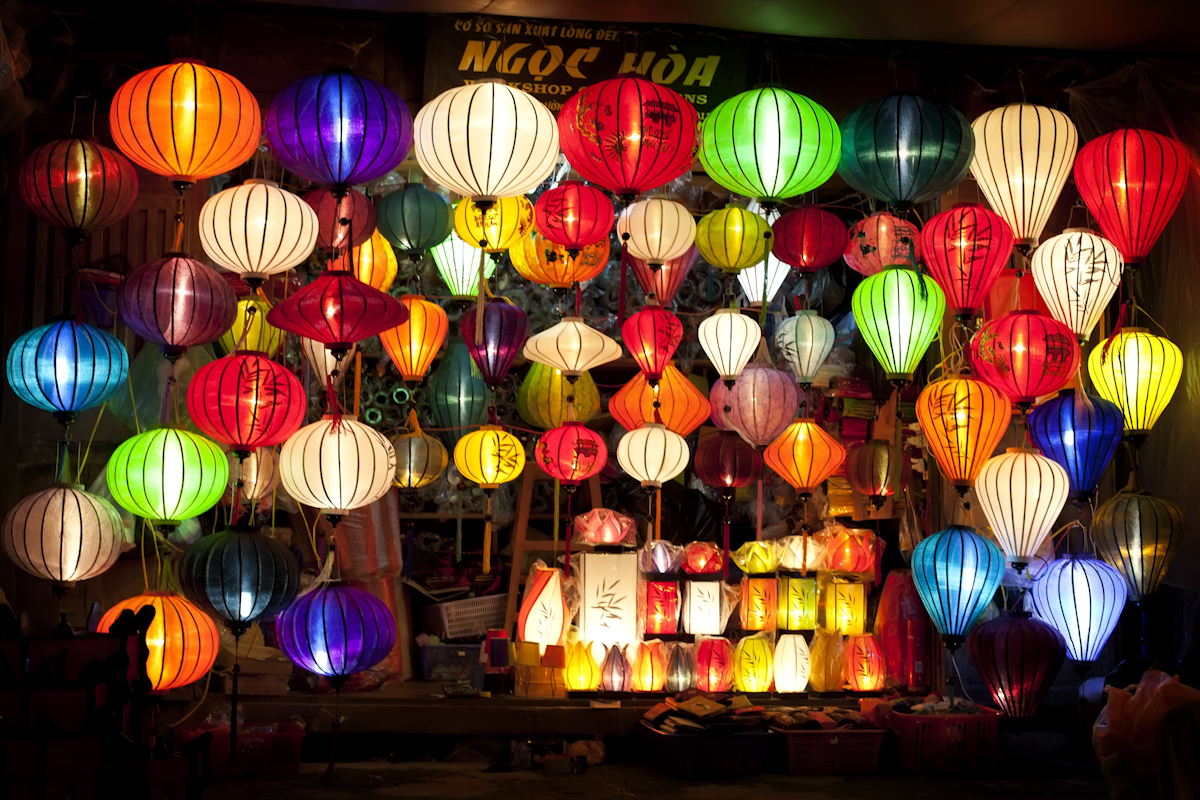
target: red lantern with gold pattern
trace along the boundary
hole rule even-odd
[[[845,645],[845,677],[849,690],[859,692],[875,692],[882,689],[887,673],[886,665],[880,647],[873,634],[848,635]]]
[[[649,305],[625,320],[622,326],[622,337],[633,358],[652,386],[657,385],[667,364],[682,341],[683,328],[682,323],[674,314],[658,305]]]
[[[921,252],[932,277],[945,293],[948,311],[961,318],[973,317],[1002,272],[1012,253],[1014,236],[1010,226],[997,214],[976,203],[955,204],[951,209],[933,216],[920,233]]]
[[[1058,392],[1075,376],[1079,366],[1080,350],[1075,334],[1071,329],[1054,319],[1036,311],[1020,310],[987,322],[971,339],[969,351],[972,367],[979,376],[1002,392],[1019,407],[1030,407],[1038,397]]]
[[[542,434],[535,446],[535,457],[538,464],[550,476],[562,482],[569,492],[574,490],[581,482],[599,473],[607,463],[608,451],[603,437],[576,420]]]

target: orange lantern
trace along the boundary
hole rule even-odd
[[[777,622],[778,596],[778,584],[775,577],[755,577],[747,576],[742,579],[741,590],[741,600],[739,604],[739,612],[742,629],[746,631],[770,631],[775,630]]]
[[[666,669],[665,658],[661,642],[657,640],[638,643],[633,665],[632,687],[634,691],[662,691],[666,678]]]
[[[350,254],[350,269],[359,280],[381,291],[388,291],[395,279],[398,271],[398,262],[392,247],[383,237],[379,230],[375,229],[367,240],[360,245],[353,248]]]
[[[886,674],[885,662],[879,645],[873,634],[850,635],[845,642],[845,677],[849,690],[859,692],[876,692],[882,688]]]
[[[586,643],[580,642],[568,643],[566,664],[564,676],[567,689],[574,691],[595,691],[599,686],[601,678],[600,667],[592,656],[591,649]]]
[[[842,528],[840,532],[829,543],[826,550],[826,566],[831,571],[855,573],[872,573],[875,562],[875,538],[871,531]]]
[[[804,498],[840,468],[846,457],[846,450],[811,418],[798,418],[765,449],[763,456],[767,465],[791,485]]]
[[[575,282],[583,282],[594,278],[602,272],[607,264],[610,253],[609,239],[606,237],[581,249],[573,260],[565,248],[553,243],[537,233],[523,237],[508,250],[514,268],[525,279],[556,289],[567,289]]]
[[[540,652],[544,654],[548,646],[559,645],[569,623],[571,615],[562,591],[562,572],[558,569],[539,566],[534,568],[530,579],[526,584],[523,601],[519,612],[517,629],[518,641],[538,644]]]
[[[678,581],[645,580],[645,598],[643,607],[644,633],[648,635],[674,635],[678,633],[681,604],[680,585]]]
[[[153,606],[154,616],[146,633],[147,656],[146,671],[154,692],[159,693],[190,684],[204,677],[214,664],[219,646],[219,636],[217,627],[213,620],[193,604],[172,592],[152,591],[118,602],[104,614],[96,628],[99,633],[107,633],[123,611],[128,610],[135,614],[144,606]]]
[[[420,382],[428,371],[446,337],[448,326],[448,315],[439,305],[427,301],[419,295],[404,295],[399,300],[409,312],[407,322],[379,334],[381,342],[405,381]]]
[[[981,380],[965,375],[955,375],[931,384],[922,391],[916,403],[917,417],[924,436],[943,474],[960,494],[965,494],[1002,438],[1011,418],[1011,402],[1002,392]]]
[[[656,386],[651,386],[645,373],[639,372],[615,393],[609,402],[608,411],[626,430],[633,430],[648,422],[654,422],[656,409],[665,427],[682,436],[689,435],[708,419],[711,409],[707,398],[673,363],[669,362]],[[657,399],[660,407],[655,409],[654,404]]]

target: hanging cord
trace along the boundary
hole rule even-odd
[[[660,485],[656,490],[655,501],[655,541],[661,541],[662,499],[662,490]]]
[[[728,567],[730,548],[730,501],[732,498],[732,489],[727,488],[724,493],[725,507],[722,532],[723,538],[722,579],[725,580],[728,578]]]
[[[486,501],[485,524],[483,548],[483,574],[487,575],[491,573],[492,524],[493,520],[492,510],[493,490],[489,488],[485,488]]]
[[[169,421],[169,410],[174,387],[177,383],[175,372],[177,361],[171,361],[166,386],[160,411],[160,425],[167,425]]]
[[[619,280],[618,297],[617,320],[618,327],[622,326],[625,319],[627,288],[627,281],[628,241],[630,236],[627,232],[621,235],[621,255],[619,269]]]
[[[567,518],[568,522],[564,535],[564,577],[570,578],[570,556],[571,534],[573,529],[572,500],[573,494],[568,492],[567,501]]]
[[[79,464],[76,475],[75,483],[82,483],[82,477],[83,473],[98,426],[106,408],[107,400],[101,406],[90,434],[87,446],[82,456],[79,460]]]
[[[756,514],[757,518],[756,529],[756,541],[762,542],[762,535],[763,495],[764,481],[760,475],[757,485],[757,497]]]

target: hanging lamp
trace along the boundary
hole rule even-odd
[[[24,497],[9,510],[0,526],[0,543],[9,559],[24,572],[63,587],[101,575],[116,563],[124,545],[124,527],[119,513],[107,500],[83,490],[83,486],[62,481],[49,488]]]
[[[678,317],[660,306],[651,304],[627,318],[621,327],[622,339],[642,373],[646,376],[651,386],[657,385],[666,366],[674,355],[683,337],[683,326]]]
[[[1091,498],[1122,437],[1124,425],[1121,409],[1114,403],[1092,395],[1080,396],[1077,389],[1063,389],[1055,397],[1036,406],[1029,415],[1028,429],[1031,440],[1044,454],[1065,469],[1069,480],[1069,499],[1081,506]]]
[[[580,483],[598,474],[607,465],[608,451],[603,436],[577,421],[568,421],[564,425],[548,431],[540,436],[534,446],[535,461],[549,476],[561,482],[568,492],[573,492]]]
[[[508,251],[513,267],[521,277],[560,291],[597,277],[607,265],[610,252],[609,240],[605,238],[584,247],[573,258],[565,247],[555,244],[537,232],[519,239]]]
[[[118,294],[118,308],[121,318],[129,328],[148,341],[161,346],[168,359],[177,359],[188,347],[213,342],[233,324],[237,308],[237,298],[232,288],[216,272],[199,261],[180,253],[168,253],[165,258],[142,265],[127,275]]]
[[[848,452],[845,464],[845,473],[847,481],[853,489],[866,496],[871,505],[877,510],[885,504],[888,498],[894,495],[899,484],[899,478],[901,469],[900,456],[890,442],[872,439]]]
[[[195,372],[187,388],[188,414],[202,433],[226,445],[243,458],[253,449],[281,444],[302,426],[307,410],[307,398],[299,380],[285,367],[262,353],[240,351],[208,363]]]
[[[325,512],[335,523],[350,510],[366,506],[380,499],[390,490],[396,467],[396,454],[391,444],[382,434],[353,417],[331,412],[315,422],[301,428],[284,443],[279,458],[281,482],[291,497],[299,503]]]
[[[595,383],[589,373],[584,372],[572,383],[558,370],[550,366],[534,362],[530,364],[518,391],[516,405],[518,413],[523,420],[536,427],[547,429],[559,427],[568,420],[568,407],[573,407],[575,420],[586,423],[599,414],[600,406],[599,393]],[[634,380],[645,377],[639,373]],[[573,402],[568,402],[568,397],[574,397]]]
[[[978,617],[991,602],[1000,585],[1004,572],[1004,556],[996,545],[965,527],[951,526],[922,540],[913,551],[911,562],[913,578],[924,606],[929,613],[943,641],[952,652],[966,640],[966,636]]]
[[[776,328],[775,343],[799,384],[808,387],[814,382],[818,372],[832,350],[836,336],[832,323],[811,310],[806,309],[784,319]]]
[[[155,694],[162,694],[172,689],[195,683],[206,676],[214,665],[220,645],[218,628],[210,617],[190,602],[172,592],[148,591],[114,604],[100,619],[96,627],[97,633],[107,634],[123,613],[137,614],[143,607],[150,606],[154,613],[145,632],[145,673]]]
[[[492,494],[500,484],[510,482],[520,476],[526,461],[524,447],[517,438],[496,424],[486,424],[462,437],[455,446],[453,456],[455,465],[464,479],[477,483],[487,496],[483,550],[483,574],[491,572],[492,510]]]
[[[846,450],[812,418],[798,418],[763,451],[764,462],[786,481],[805,499],[841,467],[846,457]]]
[[[529,325],[526,313],[506,298],[491,298],[483,305],[483,321],[479,328],[482,336],[476,337],[477,327],[476,306],[472,306],[464,312],[461,327],[468,350],[484,381],[495,392],[507,374],[512,363],[527,339]]]
[[[1054,318],[1071,329],[1082,343],[1087,341],[1120,285],[1124,262],[1115,245],[1085,228],[1068,228],[1063,233],[1048,239],[1034,251],[1031,268],[1039,294]]]
[[[643,487],[661,489],[662,484],[675,478],[686,468],[690,455],[688,445],[682,436],[668,429],[662,423],[651,422],[625,434],[618,443],[617,454],[619,463],[624,470],[640,482]]]
[[[1092,537],[1101,558],[1125,577],[1129,600],[1140,603],[1158,590],[1174,558],[1183,535],[1184,525],[1182,510],[1175,503],[1141,492],[1121,491],[1096,509],[1091,522]]]
[[[266,317],[269,323],[283,330],[321,342],[336,356],[343,355],[357,342],[404,323],[409,316],[406,307],[390,296],[363,283],[348,271],[328,269],[307,285],[273,307]]]
[[[694,244],[684,254],[655,267],[636,257],[630,257],[629,263],[636,281],[646,296],[648,302],[652,298],[660,304],[666,306],[671,304],[689,274],[699,254],[698,248]]]
[[[710,412],[709,404],[700,389],[672,363],[668,363],[658,384],[652,386],[644,373],[640,372],[618,390],[608,402],[608,411],[617,422],[627,430],[634,430],[646,423],[660,421],[669,429],[682,436],[688,436],[707,420]]]
[[[1069,487],[1069,476],[1060,465],[1031,448],[1014,447],[984,463],[974,485],[976,497],[996,539],[1011,564],[1020,571],[1034,561],[1043,542],[1050,535],[1065,504]]]
[[[415,410],[410,408],[404,430],[389,439],[396,454],[395,482],[400,490],[413,491],[425,487],[442,475],[448,466],[449,456],[445,446],[437,439],[427,434],[421,429]]]
[[[267,323],[266,317],[273,305],[261,295],[240,296],[237,303],[237,310],[232,324],[217,340],[214,345],[216,352],[221,355],[229,355],[236,351],[240,342],[241,349],[267,353],[270,358],[276,358],[284,343],[285,335],[283,331]]]
[[[455,301],[475,300],[478,294],[479,284],[479,249],[470,245],[452,233],[430,251],[440,276]],[[497,263],[494,259],[484,259],[484,278],[489,279],[494,275]]]
[[[853,315],[866,343],[883,367],[888,380],[897,383],[910,382],[926,351],[940,331],[946,306],[944,293],[936,284],[911,269],[900,266],[890,266],[869,277],[855,288],[852,298]]]
[[[680,203],[662,198],[651,198],[630,204],[617,217],[616,226],[618,238],[626,243],[630,254],[647,262],[652,267],[683,255],[698,239],[697,226],[689,210]]]
[[[408,312],[408,318],[398,326],[382,331],[379,335],[381,343],[404,381],[416,383],[421,381],[429,370],[446,337],[449,325],[447,313],[437,304],[427,301],[421,295],[405,294],[400,298],[400,302]]]
[[[565,249],[572,259],[576,258],[582,250],[607,238],[614,225],[615,210],[611,201],[602,191],[579,181],[567,180],[542,193],[534,206],[535,217],[534,224],[539,234],[552,243]]]
[[[765,217],[739,204],[730,204],[704,215],[695,228],[695,242],[700,254],[707,262],[729,274],[735,274],[763,261],[771,250],[771,226]]]
[[[385,195],[376,201],[377,229],[396,250],[404,253],[412,263],[419,260],[424,252],[446,240],[453,230],[453,207],[445,197],[418,184],[408,182],[399,190]]]
[[[272,616],[292,602],[300,586],[298,565],[290,550],[269,534],[256,532],[252,528],[235,526],[202,537],[188,547],[179,562],[177,573],[181,594],[205,612],[230,622],[236,638],[240,637],[253,622]]]
[[[772,223],[771,251],[776,258],[802,272],[813,272],[832,265],[840,260],[849,242],[849,235],[846,226],[836,214],[814,205],[802,205],[784,213]]]
[[[916,226],[887,212],[877,212],[851,225],[849,231],[849,241],[843,254],[846,263],[854,270],[865,276],[871,276],[892,265],[901,265],[916,269],[920,263],[921,253],[920,232]]]
[[[563,317],[559,323],[530,337],[524,345],[523,354],[526,359],[558,369],[567,379],[576,378],[584,372],[615,360],[621,356],[621,346],[613,339],[588,326],[580,316]]]
[[[199,221],[200,241],[205,253],[220,266],[239,274],[253,289],[271,275],[286,271],[304,262],[312,253],[316,245],[318,224],[316,212],[298,196],[279,188],[276,182],[250,178],[241,185],[226,189],[210,197],[201,207]]]
[[[970,634],[967,641],[970,658],[996,704],[1005,715],[1011,718],[1032,718],[1056,678],[1065,658],[1066,646],[1063,637],[1051,626],[1034,618],[1026,611],[1009,611],[996,618],[980,624]]]
[[[1076,376],[1079,367],[1080,351],[1074,333],[1063,324],[1039,312],[1031,310],[1018,310],[987,322],[972,336],[968,351],[973,371],[983,379],[1005,393],[1018,408],[1028,410],[1037,398],[1057,392]]]
[[[795,381],[790,374],[777,370],[766,364],[751,363],[744,368],[725,399],[724,422],[753,446],[760,448],[772,443],[791,423],[800,405],[800,395]]]
[[[1098,393],[1105,399],[1115,403],[1123,411],[1125,434],[1138,445],[1151,430],[1173,396],[1181,378],[1183,361],[1180,349],[1166,337],[1154,335],[1144,328],[1125,327],[1092,350],[1088,360],[1088,372]]]
[[[975,316],[1011,258],[1014,241],[1012,231],[1003,218],[977,203],[962,203],[930,218],[920,233],[921,251],[930,274],[946,294],[950,312],[962,320]]]
[[[318,385],[323,386],[331,383],[335,389],[340,387],[346,376],[346,370],[342,368],[342,364],[355,355],[358,349],[357,344],[352,345],[341,359],[336,358],[334,354],[321,342],[301,336],[299,340],[300,348],[316,378]]]
[[[338,583],[333,583],[315,589],[299,597],[279,614],[275,622],[276,637],[279,648],[290,661],[303,669],[326,678],[332,687],[340,691],[351,675],[374,666],[387,657],[395,645],[395,621],[387,605],[365,589]]]
[[[1126,581],[1115,568],[1089,555],[1069,554],[1054,560],[1039,571],[1028,594],[1032,601],[1035,616],[1054,627],[1065,639],[1067,655],[1070,660],[1086,664],[1096,661],[1118,622],[1127,600]]]
[[[916,411],[920,427],[943,475],[961,495],[974,483],[985,461],[990,457],[1003,436],[1011,417],[1011,404],[1004,394],[984,381],[965,375],[955,375],[928,385],[917,398]]]
[[[110,226],[129,213],[137,196],[138,180],[133,167],[121,154],[96,142],[81,138],[70,138],[51,142],[34,150],[22,161],[17,181],[22,199],[34,214],[51,226],[61,229],[69,247],[73,248],[86,236]]]
[[[302,199],[312,208],[317,218],[317,246],[327,257],[334,257],[362,244],[368,240],[376,228],[377,214],[374,204],[361,192],[352,188],[343,195],[336,195],[326,189],[317,189],[303,195]]]
[[[398,272],[398,261],[390,245],[376,228],[365,242],[353,248],[349,256],[349,268],[360,281],[382,292],[387,292],[392,285]]]
[[[534,213],[532,204],[523,196],[501,197],[490,203],[485,203],[486,208],[469,199],[460,200],[455,206],[454,219],[454,233],[473,247],[492,254],[497,254],[508,249],[533,231]]]
[[[216,505],[228,484],[229,470],[225,455],[219,446],[209,439],[177,427],[163,426],[135,435],[118,446],[109,460],[106,470],[107,485],[116,503],[135,515],[145,518],[158,528],[176,528],[184,520],[198,516]]]
[[[719,308],[701,322],[698,328],[698,337],[702,348],[721,378],[731,388],[739,375],[758,347],[762,334],[759,325],[751,317],[744,315],[736,308]]]
[[[463,338],[457,335],[448,340],[445,354],[430,377],[426,393],[435,427],[441,428],[440,437],[447,447],[452,450],[470,427],[480,425],[487,421],[487,409],[490,399],[487,387],[480,376]]]

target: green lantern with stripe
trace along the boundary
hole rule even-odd
[[[855,289],[852,299],[853,314],[867,345],[883,367],[888,380],[901,385],[910,381],[927,349],[939,332],[946,306],[944,293],[931,279],[903,266],[892,265],[867,278]]]

